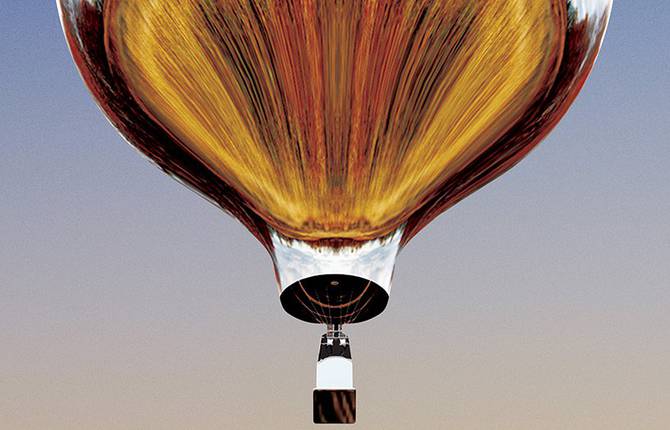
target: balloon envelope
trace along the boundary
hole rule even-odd
[[[262,240],[268,227],[287,237],[308,241],[355,242],[382,237],[405,225],[405,240],[436,215],[515,164],[555,125],[579,90],[595,59],[609,14],[610,1],[547,0],[543,1],[499,0],[476,2],[465,0],[417,1],[377,0],[204,1],[200,0],[60,0],[65,31],[79,68],[101,106],[129,141],[172,175],[184,181],[241,219]]]

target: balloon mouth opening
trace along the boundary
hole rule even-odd
[[[340,274],[323,274],[305,278],[295,282],[283,290],[280,296],[281,303],[285,311],[292,316],[305,322],[321,324],[348,324],[366,321],[375,317],[382,313],[388,304],[389,296],[388,292],[375,282],[357,276]]]

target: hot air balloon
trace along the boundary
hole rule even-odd
[[[78,69],[101,109],[126,140],[164,171],[240,220],[268,251],[273,261],[283,310],[302,321],[327,325],[320,347],[314,396],[314,423],[350,423],[356,420],[350,344],[341,325],[366,321],[380,314],[387,306],[396,257],[403,246],[432,219],[515,165],[552,130],[580,91],[596,59],[611,11],[611,0],[77,0],[58,0],[65,35]]]

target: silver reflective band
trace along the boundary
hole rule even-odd
[[[389,235],[380,239],[371,240],[356,247],[346,246],[341,248],[315,247],[303,241],[285,238],[273,230],[271,236],[274,252],[273,258],[281,292],[297,281],[313,276],[325,274],[334,274],[351,275],[373,281],[390,294],[391,282],[396,258],[399,251],[403,226]]]

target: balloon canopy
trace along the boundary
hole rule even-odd
[[[351,243],[382,237],[405,225],[404,242],[433,217],[517,163],[553,127],[577,94],[596,56],[609,11],[608,1],[443,0],[439,1],[356,0],[226,1],[61,0],[65,29],[79,67],[102,107],[131,143],[168,171],[237,216],[262,238],[270,228],[287,238],[312,242]]]

